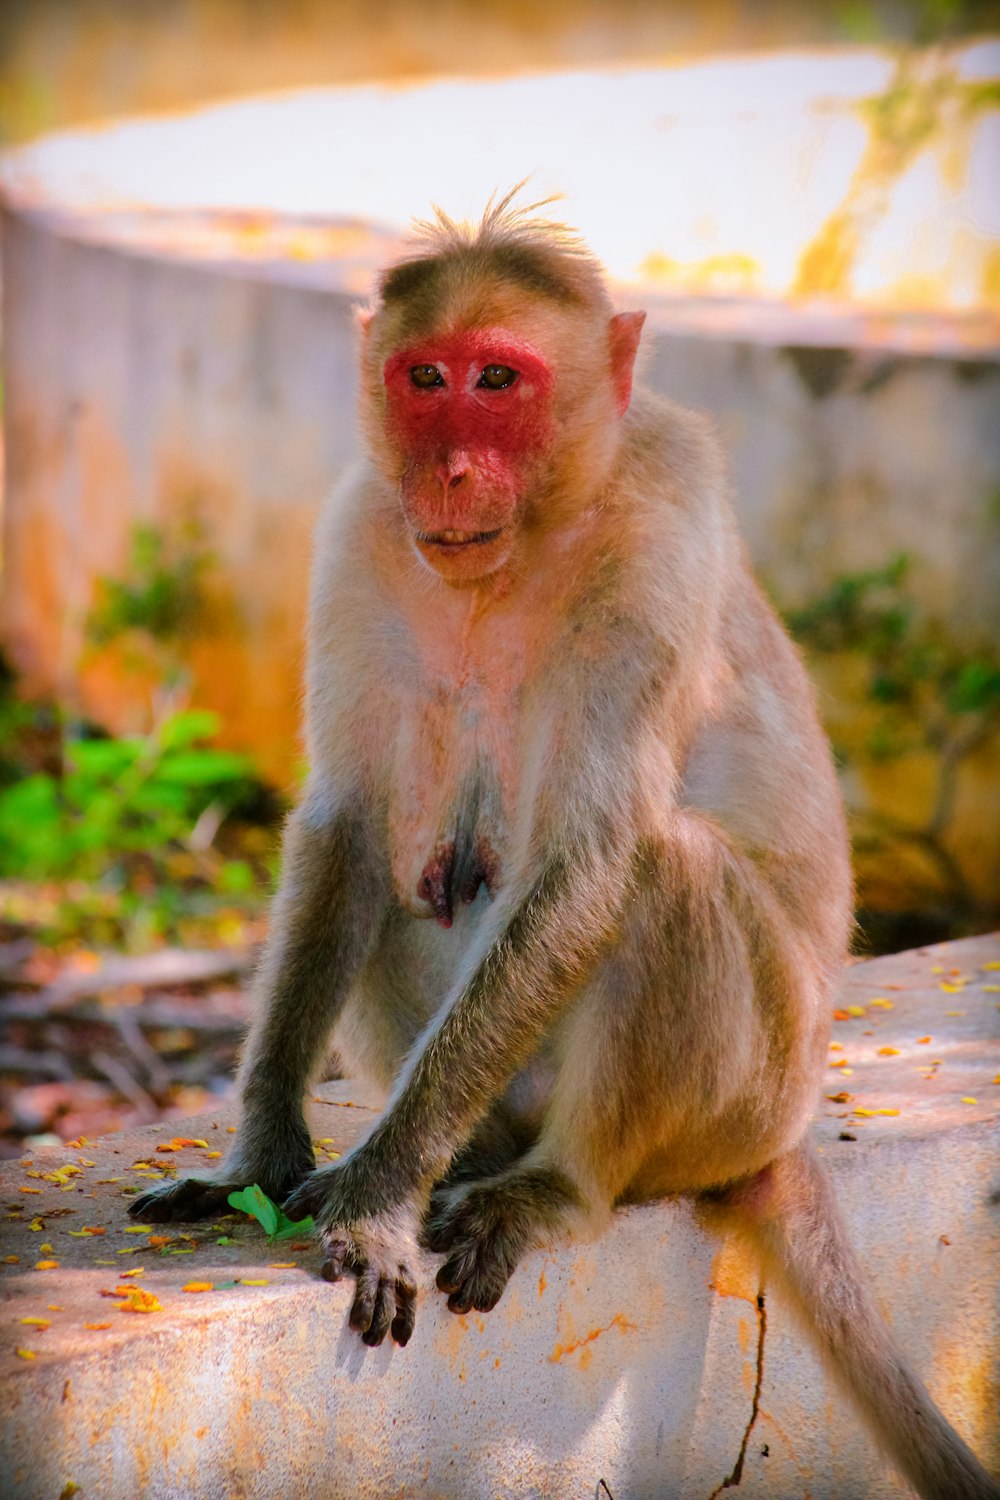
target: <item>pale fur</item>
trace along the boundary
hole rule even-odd
[[[309,785],[289,830],[284,881],[261,981],[263,1005],[243,1062],[244,1127],[224,1178],[284,1189],[303,1177],[300,1095],[332,1027],[342,1060],[385,1092],[389,1106],[368,1139],[342,1162],[309,1175],[287,1206],[317,1215],[331,1277],[351,1268],[359,1277],[352,1322],[370,1342],[410,1336],[414,1306],[407,1243],[425,1215],[424,1239],[447,1256],[438,1279],[454,1310],[492,1307],[525,1248],[562,1230],[595,1231],[617,1202],[687,1192],[748,1234],[809,1316],[824,1355],[852,1388],[889,1455],[926,1497],[993,1496],[997,1491],[906,1369],[878,1317],[803,1143],[825,1059],[833,996],[846,956],[853,898],[842,808],[829,752],[800,660],[749,573],[733,521],[721,453],[707,421],[640,389],[619,421],[611,379],[606,294],[589,296],[597,271],[576,246],[499,206],[477,234],[444,223],[367,321],[362,360],[369,456],[338,488],[319,527],[310,618],[308,682]],[[557,373],[553,449],[519,503],[516,542],[497,574],[454,588],[417,557],[398,497],[407,458],[386,430],[381,363],[414,332],[498,324],[544,348]],[[497,857],[499,877],[442,930],[417,890],[422,868],[440,846],[468,864],[484,840]],[[138,1211],[153,1217],[215,1211],[222,1185],[199,1184],[147,1196]],[[532,290],[536,251],[539,287],[565,271],[567,294]],[[877,1367],[860,1378],[849,1364],[862,1356]]]

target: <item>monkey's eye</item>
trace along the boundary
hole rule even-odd
[[[437,367],[431,364],[421,364],[410,369],[410,377],[413,384],[422,389],[428,389],[439,386],[443,386],[445,383],[440,371]]]
[[[490,364],[483,369],[477,384],[480,388],[487,388],[495,390],[504,389],[513,384],[517,378],[517,372],[509,367],[499,364]]]

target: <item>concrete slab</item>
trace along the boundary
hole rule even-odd
[[[257,1225],[173,1226],[169,1241],[126,1220],[128,1198],[156,1171],[208,1167],[227,1143],[232,1111],[35,1154],[0,1173],[5,1218],[0,1255],[1,1490],[11,1500],[51,1500],[74,1492],[98,1500],[224,1500],[236,1497],[513,1497],[707,1500],[731,1472],[751,1415],[760,1333],[755,1268],[698,1229],[686,1204],[671,1202],[623,1211],[598,1243],[555,1246],[527,1257],[492,1315],[456,1318],[433,1289],[434,1257],[424,1257],[416,1334],[407,1349],[366,1350],[345,1325],[350,1289],[321,1282],[316,1251],[304,1240],[268,1245]],[[997,1211],[1000,1164],[1000,935],[859,963],[846,972],[815,1135],[888,1318],[940,1405],[988,1464],[1000,1469]],[[740,1490],[749,1499],[886,1500],[903,1494],[776,1299],[767,1299],[760,1411],[750,1436]],[[319,1089],[309,1113],[320,1151],[345,1149],[373,1121],[373,1102],[348,1082]],[[130,1311],[120,1286],[153,1294],[156,1311]]]

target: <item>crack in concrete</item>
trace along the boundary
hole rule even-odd
[[[759,1415],[764,1365],[764,1351],[767,1323],[765,1300],[763,1287],[757,1293],[758,1337],[756,1361],[756,1379],[750,1416],[745,1430],[737,1459],[731,1472],[712,1492],[707,1500],[715,1500],[725,1490],[736,1487],[740,1484],[750,1437]]]
[[[606,1332],[616,1327],[625,1332],[635,1331],[637,1326],[623,1315],[619,1313],[614,1315],[608,1324],[592,1330],[585,1336],[565,1345],[557,1342],[549,1358],[549,1362],[558,1362],[567,1356],[576,1352],[590,1344]]]

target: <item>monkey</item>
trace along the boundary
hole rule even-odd
[[[132,1215],[158,1223],[217,1214],[232,1189],[256,1181],[294,1218],[315,1217],[325,1279],[356,1278],[350,1323],[368,1345],[409,1342],[415,1323],[417,1242],[443,1256],[436,1282],[454,1313],[492,1310],[525,1250],[559,1236],[599,1233],[616,1205],[684,1194],[712,1224],[743,1233],[799,1312],[890,1459],[925,1500],[982,1500],[1000,1493],[896,1350],[849,1244],[807,1131],[827,1053],[832,997],[848,952],[853,897],[845,819],[833,763],[802,662],[751,573],[736,529],[724,459],[708,421],[652,394],[634,376],[645,314],[615,310],[601,268],[575,234],[508,197],[492,200],[478,226],[438,216],[379,278],[374,300],[359,316],[362,459],[334,491],[318,526],[309,616],[306,682],[309,779],[285,830],[282,874],[256,984],[259,1002],[240,1067],[241,1126],[217,1176],[164,1183],[132,1204]],[[332,1042],[350,1075],[368,1078],[387,1101],[369,1135],[339,1161],[317,1169],[301,1103]]]

